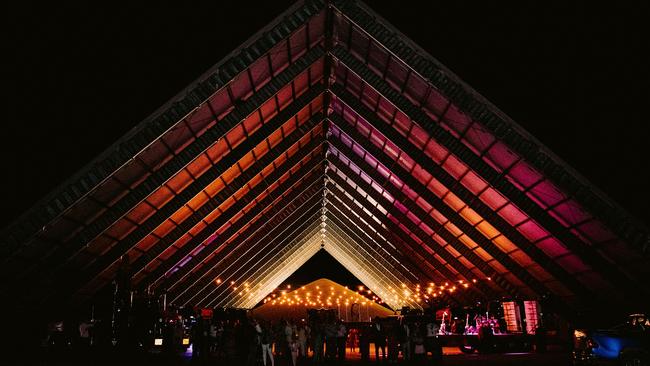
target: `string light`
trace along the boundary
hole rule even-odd
[[[394,307],[398,305],[403,306],[415,303],[430,302],[446,293],[450,294],[463,289],[468,289],[471,285],[480,282],[475,278],[470,279],[460,279],[438,285],[433,282],[425,283],[400,283],[402,291],[398,292],[390,285],[385,286],[387,291],[380,290],[375,293],[361,285],[356,286],[358,290],[349,295],[344,292],[340,294],[335,293],[334,286],[330,286],[330,291],[325,295],[318,284],[311,289],[305,286],[300,286],[290,294],[286,293],[292,288],[291,284],[286,284],[284,288],[275,288],[280,294],[277,302],[275,299],[278,295],[271,293],[264,299],[264,303],[298,306],[331,306],[335,303],[339,306],[343,304],[347,306],[351,303],[371,303],[384,304],[383,298],[391,299],[390,304]],[[245,292],[249,292],[248,283],[244,283]],[[485,277],[485,281],[491,281],[492,277]],[[350,291],[349,286],[344,286],[345,290]],[[304,291],[300,297],[300,290]]]

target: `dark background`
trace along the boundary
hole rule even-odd
[[[172,6],[164,3],[104,2],[41,4],[21,1],[3,5],[2,38],[2,86],[3,98],[0,164],[2,168],[0,224],[2,228],[81,167],[285,9],[292,1],[238,1],[183,2]],[[369,2],[373,8],[534,135],[548,147],[643,222],[650,222],[648,191],[648,139],[646,110],[650,105],[650,59],[646,52],[650,40],[646,20],[650,14],[643,1],[615,2],[514,2],[441,1],[402,0]]]

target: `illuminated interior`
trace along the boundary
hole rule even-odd
[[[7,291],[23,292],[26,300],[40,302],[68,299],[82,304],[111,282],[128,265],[133,290],[167,295],[168,302],[180,306],[251,308],[261,302],[322,247],[392,308],[422,306],[400,289],[422,283],[465,283],[463,291],[442,291],[438,295],[450,304],[461,305],[492,298],[551,299],[560,311],[574,311],[598,302],[604,305],[649,296],[648,230],[478,93],[366,6],[356,1],[307,0],[296,4],[135,128],[8,228],[2,247],[8,254],[1,271],[34,284],[24,290],[7,283]]]

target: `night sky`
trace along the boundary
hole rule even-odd
[[[3,49],[3,112],[0,162],[3,173],[1,181],[2,207],[0,221],[2,228],[28,208],[257,31],[293,3],[285,0],[251,2],[241,1],[182,2],[173,6],[164,3],[104,2],[34,4],[25,1],[5,6],[1,33]],[[650,106],[650,58],[646,53],[650,33],[646,27],[648,11],[640,1],[599,4],[595,2],[505,2],[400,0],[396,1],[369,2],[373,8],[544,143],[548,147],[643,222],[650,223],[647,168],[649,159],[646,109]]]

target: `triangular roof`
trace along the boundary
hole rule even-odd
[[[356,292],[333,281],[325,278],[321,278],[300,287],[277,294],[273,294],[274,297],[267,296],[263,304],[253,309],[251,313],[254,317],[269,320],[292,319],[307,319],[307,309],[336,309],[339,313],[340,318],[346,321],[365,321],[371,318],[392,316],[394,312]]]
[[[172,302],[180,304],[252,307],[255,301],[240,303],[220,278],[255,284],[261,298],[309,258],[322,245],[377,294],[393,284],[482,280],[462,293],[448,294],[446,301],[461,304],[494,297],[545,298],[565,312],[620,301],[633,305],[647,294],[649,231],[519,126],[360,1],[305,0],[293,6],[135,128],[6,229],[2,235],[2,245],[3,295],[18,294],[23,301],[37,304],[48,301],[82,303],[112,281],[119,272],[132,279],[132,289],[167,293]]]

